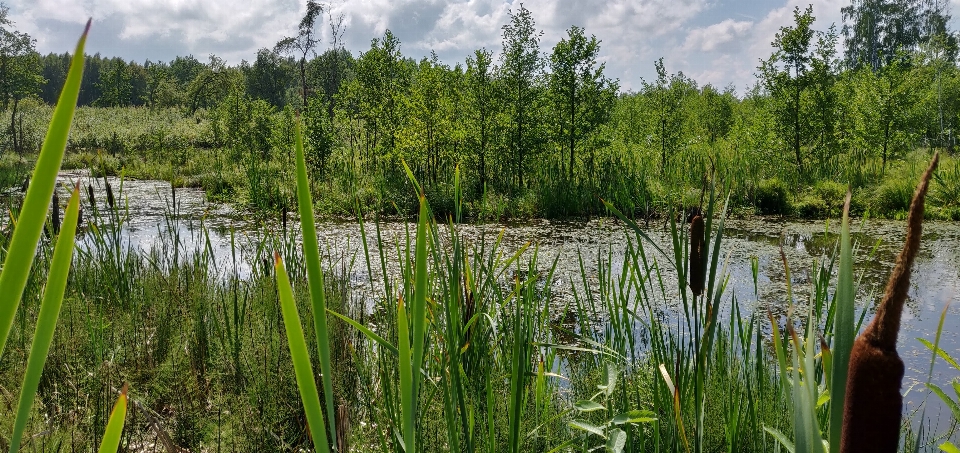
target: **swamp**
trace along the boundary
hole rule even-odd
[[[894,399],[903,403],[889,452],[960,451],[960,163],[953,131],[960,126],[959,39],[941,2],[855,0],[842,8],[843,28],[817,22],[813,8],[788,5],[747,90],[699,83],[658,58],[651,78],[623,89],[598,38],[573,24],[545,48],[533,12],[522,4],[504,7],[500,49],[477,48],[461,62],[444,63],[435,51],[418,60],[401,51],[401,39],[388,28],[357,54],[343,46],[340,6],[307,1],[292,34],[233,66],[213,54],[206,64],[191,56],[146,63],[88,53],[100,24],[88,22],[73,53],[40,55],[35,39],[13,27],[12,8],[0,3],[0,276],[0,451],[21,452],[590,452],[860,452],[845,436],[857,352],[896,310],[892,355],[905,369]],[[896,377],[896,365],[877,374]]]

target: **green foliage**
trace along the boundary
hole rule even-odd
[[[754,204],[759,214],[769,215],[774,214],[784,215],[790,213],[791,206],[788,196],[788,188],[785,183],[780,180],[775,178],[762,180],[755,189],[754,200]]]

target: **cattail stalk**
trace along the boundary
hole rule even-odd
[[[844,408],[840,449],[841,453],[868,452],[896,452],[899,442],[902,406],[901,384],[904,373],[904,364],[895,349],[903,306],[907,296],[912,265],[920,247],[925,196],[938,161],[938,153],[924,174],[914,193],[907,219],[907,233],[904,246],[897,258],[882,300],[872,321],[855,341],[851,351]]]
[[[697,215],[691,220],[690,233],[689,270],[689,284],[695,297],[699,297],[703,292],[705,275],[704,236],[704,221],[702,215]]]
[[[54,191],[52,199],[52,228],[53,234],[59,234],[61,225],[60,210],[59,212],[60,206],[58,194]]]

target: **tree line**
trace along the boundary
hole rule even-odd
[[[705,172],[718,171],[734,174],[748,197],[762,180],[775,176],[795,188],[823,179],[867,185],[886,172],[890,164],[920,146],[953,149],[960,105],[960,72],[957,68],[957,36],[947,28],[949,17],[944,2],[920,0],[855,0],[843,9],[844,26],[817,30],[812,6],[794,11],[794,22],[773,36],[773,54],[758,63],[755,83],[743,94],[728,86],[701,85],[681,72],[669,73],[662,58],[654,62],[657,77],[628,92],[604,71],[600,39],[573,25],[552,49],[540,48],[541,34],[530,11],[521,5],[502,27],[502,52],[478,48],[461,63],[445,64],[434,54],[417,60],[403,55],[399,38],[389,31],[371,41],[370,48],[354,56],[342,46],[342,19],[326,16],[326,7],[311,0],[295,34],[257,52],[253,61],[231,66],[212,54],[205,62],[191,55],[166,62],[137,62],[88,55],[79,102],[81,106],[175,108],[187,115],[208,112],[221,143],[238,151],[256,147],[251,129],[270,135],[269,118],[285,111],[302,112],[314,171],[347,185],[387,190],[405,183],[401,158],[417,177],[433,186],[443,186],[458,167],[470,195],[535,193],[553,198],[555,209],[581,212],[603,195],[636,208],[666,191],[700,186]],[[66,74],[69,54],[37,55],[30,37],[15,31],[5,8],[0,9],[3,46],[0,50],[0,95],[6,108],[28,97],[54,103]],[[318,27],[330,26],[334,38],[321,50]],[[842,38],[845,50],[841,56],[836,50]]]

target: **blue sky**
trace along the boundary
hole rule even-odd
[[[653,62],[662,55],[668,72],[682,71],[702,84],[733,85],[740,94],[751,84],[759,58],[767,58],[772,50],[770,43],[779,27],[792,24],[792,8],[813,3],[817,29],[826,30],[832,22],[841,25],[840,9],[850,0],[619,0],[595,1],[538,0],[524,2],[544,34],[540,50],[547,54],[571,25],[581,26],[601,40],[601,56],[609,76],[619,79],[624,89],[638,89],[655,76]],[[70,51],[87,17],[95,19],[87,52],[136,60],[168,61],[178,55],[192,54],[203,62],[212,53],[232,64],[254,59],[257,48],[273,46],[281,37],[293,34],[305,8],[303,0],[9,0],[10,16],[17,28],[34,36],[40,53]],[[403,54],[417,59],[435,51],[446,64],[456,64],[481,46],[499,53],[501,41],[501,26],[507,22],[509,9],[519,9],[520,1],[485,0],[329,0],[329,13],[344,20],[344,45],[355,54],[368,49],[371,39],[382,35],[388,27],[400,40]],[[330,45],[330,26],[320,26],[324,38],[320,48]]]

